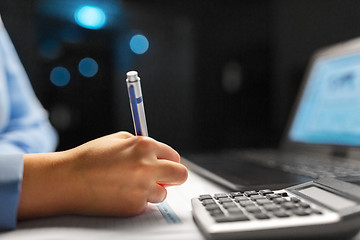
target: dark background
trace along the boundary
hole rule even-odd
[[[70,148],[97,137],[120,130],[133,131],[125,80],[127,70],[137,70],[142,80],[142,87],[150,136],[167,143],[181,152],[264,146],[276,146],[279,142],[311,54],[319,47],[360,36],[360,1],[354,0],[270,0],[174,1],[106,0],[100,1],[62,0],[0,0],[0,13],[39,98],[50,114],[50,118],[60,135],[59,151]],[[102,6],[108,15],[107,25],[98,31],[80,28],[71,17],[75,6],[83,3]],[[71,74],[71,82],[63,87],[54,86],[49,80],[50,70],[57,66],[66,66]],[[149,39],[150,49],[142,55],[132,54],[128,44],[130,37],[137,33],[143,34]],[[99,71],[93,78],[85,78],[78,73],[77,64],[83,57],[91,57],[98,62]],[[43,43],[56,42],[58,48],[47,51]]]

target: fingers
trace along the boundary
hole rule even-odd
[[[157,141],[149,137],[139,136],[134,136],[128,133],[126,134],[125,132],[125,137],[128,137],[129,141],[129,144],[134,146],[134,148],[137,153],[141,152],[146,155],[150,153],[153,155],[155,155],[157,159],[165,159],[176,162],[180,162],[180,156],[174,149],[167,145],[163,143]],[[117,134],[122,134],[121,132]]]
[[[113,134],[122,139],[127,139],[133,137],[134,137],[134,135],[128,132],[122,131],[118,132]]]
[[[177,185],[181,184],[186,181],[188,175],[187,170],[183,165],[169,161],[165,160],[159,160],[159,164],[157,164],[157,183],[152,184],[147,201],[151,203],[158,203],[164,201],[166,197],[167,193],[165,186]]]
[[[164,186],[178,185],[184,183],[186,180],[188,175],[186,167],[180,164],[180,155],[171,147],[163,143],[157,141],[149,137],[135,136],[127,132],[119,132],[115,133],[116,137],[123,139],[130,148],[132,154],[137,156],[137,159],[147,159],[144,166],[147,173],[151,173],[148,177],[142,176],[144,177],[141,181],[147,182],[147,201],[151,203],[156,203],[161,202],[166,198],[167,192]]]
[[[143,151],[145,154],[152,153],[156,155],[157,159],[165,159],[176,162],[180,162],[180,156],[174,149],[167,145],[163,143],[157,141],[149,137],[139,136],[135,136],[132,134],[128,132],[122,131],[115,133],[111,135],[114,136],[119,139],[124,140],[130,140],[126,142],[130,145],[134,145],[136,147],[137,151]]]
[[[165,185],[179,185],[185,182],[188,176],[188,173],[186,167],[181,164],[165,160],[158,160],[156,167],[156,179],[157,183]]]
[[[173,149],[169,146],[165,144],[148,137],[136,137],[137,145],[139,147],[138,151],[152,152],[156,156],[157,160],[153,162],[153,166],[152,171],[156,181],[160,184],[169,185],[177,185],[181,184],[185,182],[188,176],[187,170],[185,166],[179,164],[180,160],[180,155]]]
[[[173,161],[179,163],[180,161],[180,156],[174,149],[167,145],[163,143],[159,142],[156,143],[158,143],[157,154],[157,158],[160,159],[165,159]]]
[[[163,143],[157,141],[149,137],[140,137],[142,141],[144,141],[139,145],[146,145],[142,147],[148,147],[154,152],[158,159],[164,159],[176,162],[180,162],[180,156],[174,149],[167,145]]]
[[[158,203],[164,201],[167,195],[167,190],[162,186],[158,184],[153,184],[152,189],[150,189],[150,192],[147,201],[151,203]]]

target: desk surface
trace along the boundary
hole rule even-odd
[[[150,205],[146,211],[138,216],[127,218],[101,217],[69,216],[65,216],[46,218],[20,222],[16,230],[3,233],[0,233],[0,240],[41,240],[74,239],[78,240],[107,239],[148,240],[175,239],[182,240],[186,239],[197,240],[203,240],[205,239],[196,226],[192,219],[190,199],[204,193],[211,193],[226,192],[229,190],[204,179],[193,172],[189,172],[189,177],[187,182],[181,186],[168,188],[168,197],[164,204],[160,205]],[[360,233],[352,239],[355,240],[360,240]]]

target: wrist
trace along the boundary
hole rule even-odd
[[[19,203],[18,208],[18,219],[23,219],[46,216],[64,214],[68,213],[70,210],[69,198],[68,187],[64,182],[69,180],[69,172],[67,169],[67,159],[71,156],[66,152],[56,152],[54,153],[26,154],[24,156],[24,170]]]

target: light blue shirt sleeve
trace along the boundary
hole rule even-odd
[[[16,227],[17,219],[17,208],[18,204],[21,185],[22,176],[23,172],[23,154],[12,154],[10,155],[0,155],[0,168],[1,166],[0,175],[0,230],[8,229],[12,229]]]
[[[23,154],[27,153],[50,152],[55,150],[57,143],[57,134],[49,122],[47,113],[38,100],[35,95],[26,73],[19,59],[15,49],[0,18],[0,229],[16,228],[16,222],[17,208],[23,171]]]

